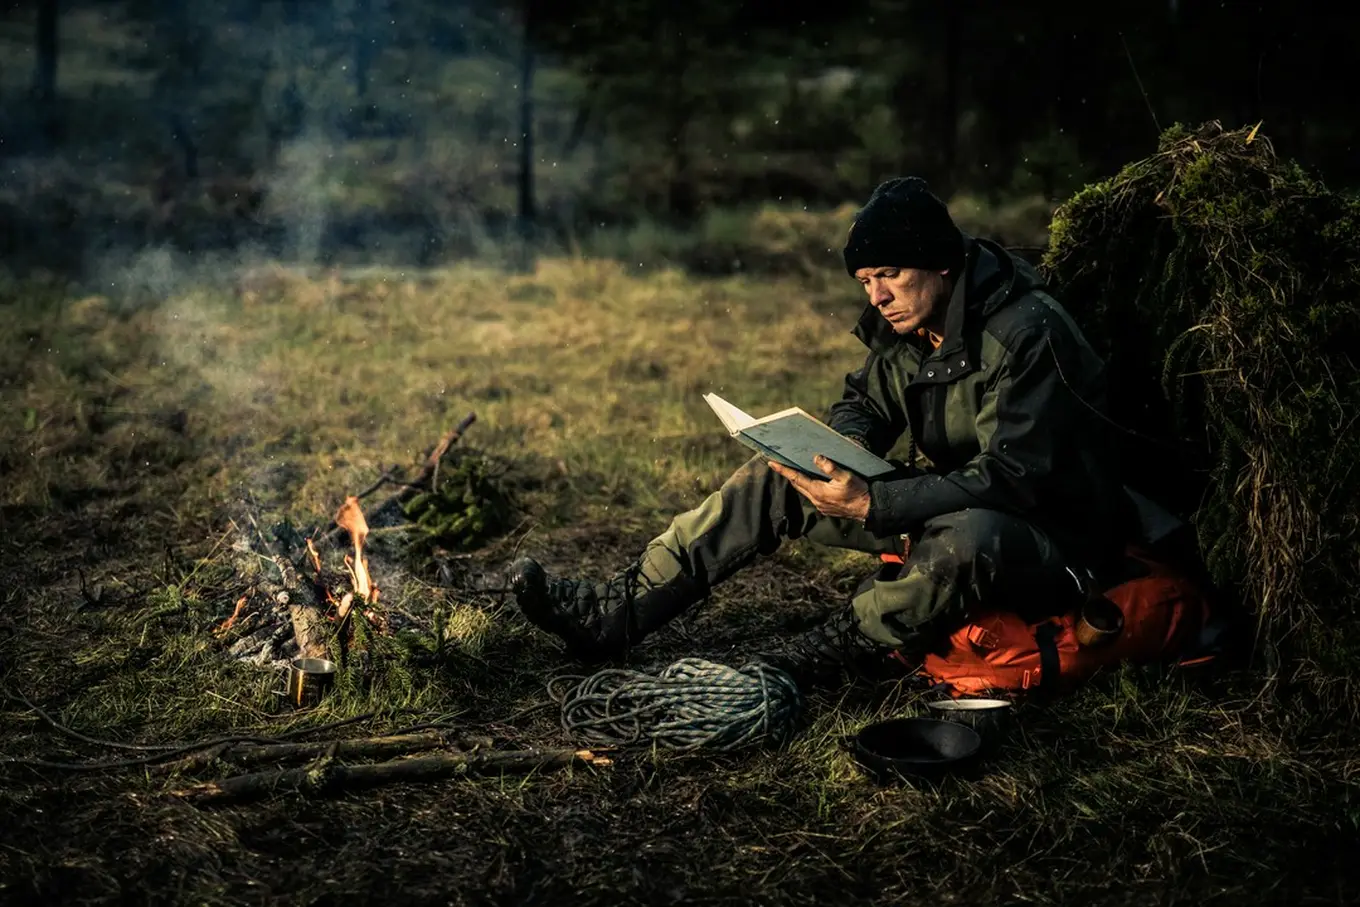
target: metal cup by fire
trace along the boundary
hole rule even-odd
[[[334,663],[326,659],[310,657],[296,658],[290,663],[287,692],[288,701],[296,707],[308,707],[316,705],[335,682],[337,667]]]

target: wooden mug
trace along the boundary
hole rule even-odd
[[[1103,596],[1097,596],[1086,602],[1082,607],[1075,626],[1075,635],[1079,644],[1084,647],[1094,647],[1108,644],[1122,632],[1124,621],[1124,616],[1121,610],[1113,601]]]

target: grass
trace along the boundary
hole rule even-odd
[[[0,295],[8,330],[0,340],[0,560],[0,675],[5,693],[0,758],[120,759],[139,754],[60,735],[15,696],[21,693],[63,723],[92,737],[142,746],[235,733],[274,735],[372,711],[365,733],[437,719],[491,735],[500,746],[565,743],[543,682],[565,665],[560,648],[495,599],[408,579],[383,594],[443,628],[441,656],[414,669],[403,687],[332,699],[303,716],[280,708],[275,676],[227,659],[210,630],[229,614],[244,580],[231,566],[229,521],[244,494],[301,522],[315,522],[393,463],[413,463],[443,429],[473,409],[479,416],[463,443],[506,464],[522,527],[462,563],[494,578],[517,545],[562,568],[599,575],[621,566],[675,511],[699,502],[744,456],[715,426],[699,395],[711,388],[753,411],[785,405],[825,406],[863,354],[848,331],[860,301],[847,281],[742,276],[699,281],[677,272],[585,259],[543,260],[533,276],[468,265],[439,271],[294,271],[272,266],[210,269],[163,258],[141,267],[157,276],[93,294],[55,283],[7,283]],[[1108,674],[1066,701],[1024,706],[1016,733],[980,779],[952,779],[937,789],[878,788],[863,778],[838,741],[870,718],[913,711],[919,695],[903,685],[855,686],[813,699],[808,724],[786,750],[722,756],[621,752],[613,766],[538,777],[464,779],[211,810],[187,806],[166,793],[185,782],[135,768],[67,773],[0,763],[0,901],[19,904],[642,903],[1000,903],[1004,904],[1345,903],[1358,896],[1354,866],[1331,857],[1360,836],[1355,732],[1279,705],[1255,678],[1226,676],[1201,689],[1130,670]],[[641,657],[657,663],[696,653],[721,660],[834,608],[869,564],[866,558],[792,545],[721,586],[708,606],[658,636]]]
[[[769,202],[745,208],[711,208],[694,228],[679,228],[648,220],[630,226],[597,229],[581,239],[578,246],[591,256],[646,266],[675,266],[700,275],[755,274],[782,274],[813,282],[825,281],[828,271],[838,274],[842,265],[841,250],[858,204],[844,204],[830,209]],[[1044,247],[1054,206],[1038,194],[1021,195],[999,205],[971,193],[959,193],[949,200],[950,212],[961,228],[972,235],[989,238],[1024,251],[1037,252]]]

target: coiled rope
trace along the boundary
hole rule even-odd
[[[624,669],[607,669],[587,677],[564,675],[549,680],[548,693],[560,704],[562,727],[572,737],[588,743],[621,745],[649,741],[670,749],[730,751],[765,741],[783,743],[791,737],[803,707],[803,696],[789,674],[762,663],[750,663],[739,669],[697,658],[683,658],[656,674]]]

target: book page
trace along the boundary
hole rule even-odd
[[[710,393],[704,395],[704,399],[719,417],[730,433],[735,434],[756,421],[753,417],[742,411],[715,394]]]

